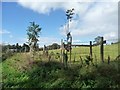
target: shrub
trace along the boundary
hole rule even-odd
[[[5,53],[2,53],[2,61],[6,60],[6,59],[11,57],[11,55],[12,57],[14,53],[10,51],[9,51]]]

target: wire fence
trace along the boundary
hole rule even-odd
[[[77,42],[75,43],[77,44],[73,45],[71,57],[71,61],[79,61],[80,59],[81,56],[84,60],[88,54],[89,56],[90,54],[90,44],[89,43],[91,42]],[[103,47],[104,51],[103,54],[104,60],[105,62],[108,58],[109,56],[111,60],[115,60],[118,55],[118,43],[117,45],[118,39],[109,39],[104,41],[106,41],[106,43],[104,43],[104,49]],[[97,59],[98,60],[102,59],[101,58],[101,54],[100,49],[101,51],[100,45],[95,45],[97,46],[92,46],[92,52],[92,57]],[[92,41],[92,45],[94,44],[94,41]],[[86,45],[82,43],[87,43],[87,45]],[[68,52],[68,58],[70,54]]]

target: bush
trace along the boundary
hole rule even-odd
[[[106,63],[103,64],[103,63],[99,65],[97,69],[100,75],[101,76],[106,77],[110,77],[112,75],[113,76],[116,72],[116,75],[118,71],[117,70],[115,67],[116,66],[111,65],[113,64],[109,65]]]
[[[5,53],[2,53],[2,61],[6,60],[6,59],[11,57],[11,55],[12,57],[14,53],[10,51],[9,51]]]
[[[110,86],[110,82],[112,82],[108,79],[110,78],[104,77],[99,77],[97,78],[96,78],[95,82],[96,82],[94,87],[96,88],[100,87],[98,88],[109,88]]]

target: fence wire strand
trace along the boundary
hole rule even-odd
[[[118,55],[118,46],[114,44],[118,42],[118,39],[108,39],[104,41],[106,41],[106,43],[104,45],[104,59],[107,59],[109,55],[111,58],[111,59],[115,59]],[[88,51],[84,52],[85,50],[84,49],[88,47],[81,46],[83,47],[81,47],[77,46],[79,47],[78,50],[80,52],[72,52],[74,55],[75,56],[79,57],[76,55],[83,56],[91,54],[90,53],[89,49],[90,50],[89,48],[88,50],[86,49]],[[93,57],[97,56],[97,59],[100,59],[100,47],[98,44],[97,46],[93,46],[92,49],[92,51]],[[87,45],[91,44],[90,43],[90,40],[89,42],[85,41],[81,42],[72,42],[75,43],[78,45],[78,44],[81,45],[85,45],[85,43],[89,43]],[[94,43],[96,41],[93,41],[91,40],[94,45]],[[108,43],[109,41],[109,45]],[[74,48],[76,48],[75,46]],[[112,46],[109,46],[110,45]],[[83,51],[82,49],[83,48]]]

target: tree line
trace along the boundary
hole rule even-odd
[[[24,43],[22,44],[24,45],[19,45],[19,43],[15,43],[17,44],[9,45],[11,44],[6,45],[2,45],[2,52],[12,51],[15,52],[29,52],[30,49],[28,45]]]
[[[2,47],[2,52],[10,51],[17,52],[29,52],[30,50],[30,49],[29,45],[28,45],[24,43],[22,44],[24,45],[19,45],[19,43],[15,43],[17,44],[9,45],[11,44],[7,45],[1,45]],[[56,43],[54,43],[45,47],[49,48],[48,49],[48,50],[59,49],[60,49],[60,45]],[[35,51],[42,51],[43,49],[43,47],[39,47],[37,44]]]

